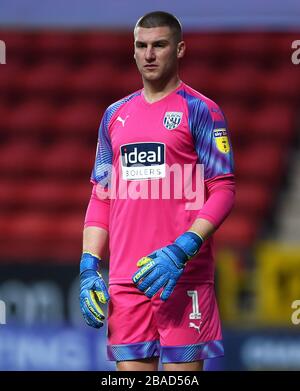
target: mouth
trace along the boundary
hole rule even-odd
[[[150,70],[156,69],[158,66],[159,65],[151,64],[146,64],[144,67],[145,69]]]

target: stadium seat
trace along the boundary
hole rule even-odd
[[[216,57],[222,56],[222,34],[214,33],[204,33],[206,32],[198,33],[190,33],[185,34],[185,38],[187,49],[186,55],[191,59],[204,61],[208,63]]]
[[[266,100],[270,101],[279,101],[286,105],[287,99],[289,105],[297,104],[297,102],[299,95],[300,85],[299,70],[291,63],[285,63],[284,65],[279,67],[272,71],[269,71],[268,74],[265,74],[262,80],[261,89],[260,93],[264,96]]]
[[[131,56],[133,57],[133,35],[126,32],[93,31],[92,32],[88,32],[82,35],[78,42],[78,48],[80,48],[81,54],[92,59],[97,58],[103,60],[104,58],[108,58],[112,60],[116,63],[124,64]],[[132,42],[132,49],[130,46],[130,42]]]
[[[18,105],[13,108],[10,113],[10,119],[8,122],[8,130],[11,134],[15,133],[19,136],[27,136],[31,135],[38,136],[42,136],[45,131],[52,129],[51,121],[53,117],[54,113],[54,108],[47,102],[37,99],[33,99],[26,101],[22,102]]]
[[[252,130],[251,134],[252,138],[261,140],[261,142],[271,140],[272,142],[277,141],[281,143],[281,148],[290,142],[295,134],[296,118],[293,108],[283,104],[273,104],[271,103],[259,108],[259,110],[253,112],[249,118],[249,125]]]
[[[252,129],[249,123],[249,119],[250,115],[249,110],[245,105],[237,104],[239,103],[234,104],[230,102],[225,102],[221,104],[221,108],[225,116],[230,135],[233,142],[238,145],[241,143],[243,143],[249,139]]]
[[[242,34],[230,33],[224,34],[222,43],[224,52],[226,50],[227,55],[233,63],[239,62],[251,64],[253,68],[257,67],[269,55],[270,51],[270,38],[267,33],[246,33]]]
[[[211,70],[205,63],[194,62],[190,62],[182,67],[180,74],[182,79],[188,84],[192,85],[194,88],[205,95],[209,95],[209,92],[215,90],[214,74]]]
[[[248,217],[252,218],[254,216],[258,218],[264,218],[267,214],[272,205],[273,195],[268,185],[260,182],[261,181],[255,181],[237,181],[235,206],[234,207],[235,212],[244,213]]]
[[[257,96],[259,91],[261,80],[261,75],[259,70],[250,63],[246,64],[237,62],[231,66],[224,70],[220,70],[220,72],[216,72],[215,77],[216,89],[218,90],[218,94],[239,99],[252,98]]]
[[[242,178],[245,180],[255,180],[263,182],[269,185],[271,190],[273,186],[277,186],[280,182],[286,162],[286,149],[279,144],[275,143],[267,143],[261,144],[259,141],[251,145],[244,150],[240,150],[235,152],[235,163],[236,173],[238,180]]]
[[[218,230],[215,235],[215,241],[217,248],[224,247],[229,247],[233,246],[234,248],[241,249],[249,248],[253,243],[259,232],[260,227],[259,220],[242,214],[238,214],[233,212],[222,225]]]
[[[22,182],[27,175],[28,176],[34,173],[38,167],[41,156],[41,149],[39,145],[31,141],[27,140],[18,140],[5,143],[1,146],[0,151],[0,174],[2,178],[12,178],[16,179],[22,178]]]
[[[118,71],[112,65],[109,61],[103,61],[90,63],[90,64],[74,70],[70,72],[67,78],[65,88],[69,90],[70,93],[74,94],[90,96],[112,95],[117,93],[118,83],[117,81],[118,77]]]
[[[34,47],[37,54],[45,59],[50,60],[54,60],[60,58],[71,59],[70,57],[76,54],[78,50],[78,43],[76,38],[76,34],[68,32],[62,31],[43,31],[36,34],[34,41]]]
[[[89,147],[83,145],[78,142],[63,142],[52,145],[47,151],[40,164],[44,174],[50,177],[65,178],[65,180],[71,180],[82,176],[88,178],[91,172],[93,166],[96,146],[94,150]]]
[[[24,92],[30,96],[33,94],[43,94],[47,96],[51,96],[53,94],[59,95],[63,89],[65,81],[67,76],[68,70],[68,66],[62,61],[53,60],[55,61],[46,61],[39,63],[32,67],[25,73],[19,76],[19,88]]]
[[[30,180],[23,185],[21,190],[22,199],[19,203],[23,202],[23,207],[30,210],[41,211],[63,212],[70,211],[82,211],[88,203],[92,187],[87,177],[85,182],[80,181],[68,182],[61,180],[48,179]],[[7,192],[9,194],[8,189]]]
[[[79,136],[85,138],[89,138],[96,143],[99,125],[103,114],[106,108],[102,103],[98,104],[92,100],[78,100],[78,101],[70,103],[60,108],[55,117],[53,122],[53,126],[58,135],[58,136],[67,138]]]

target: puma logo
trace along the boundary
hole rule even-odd
[[[200,327],[202,322],[201,321],[198,327],[195,323],[191,322],[189,323],[189,327],[194,328],[199,331],[197,332],[200,333]]]
[[[130,115],[126,115],[125,119],[123,119],[119,116],[117,117],[117,121],[120,121],[121,122],[123,127],[125,126],[125,122],[129,116]]]

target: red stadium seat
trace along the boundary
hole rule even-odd
[[[86,66],[79,69],[76,69],[70,72],[66,81],[65,88],[69,90],[73,94],[77,94],[82,96],[83,94],[90,95],[111,95],[115,94],[118,90],[118,81],[117,83],[119,73],[117,68],[114,69],[113,65],[108,61],[101,61],[97,62],[94,62]]]
[[[254,216],[262,218],[267,214],[272,204],[273,195],[269,188],[267,184],[264,184],[260,182],[252,181],[247,182],[237,181],[236,192],[236,199],[234,209],[236,212],[243,213],[251,218]]]
[[[106,58],[110,58],[115,61],[124,64],[128,59],[133,57],[133,36],[131,33],[123,32],[95,31],[93,32],[88,32],[84,34],[79,38],[78,47],[80,50],[82,55],[88,56],[92,59],[98,58],[101,59]],[[129,46],[132,41],[132,48]]]
[[[61,57],[69,59],[70,57],[75,54],[78,49],[78,43],[75,34],[69,32],[61,31],[48,31],[46,32],[39,32],[36,36],[34,42],[34,47],[37,53],[45,58],[50,58],[53,60],[58,57]]]
[[[44,173],[50,177],[65,178],[65,180],[71,180],[80,177],[81,175],[88,179],[93,166],[95,154],[95,149],[81,145],[79,142],[60,142],[62,143],[55,144],[47,150],[42,161],[40,163]]]
[[[19,213],[9,216],[6,220],[5,230],[2,232],[0,242],[0,251],[3,257],[8,256],[11,258],[26,262],[38,261],[40,257],[47,257],[47,250],[49,246],[49,240],[55,231],[53,231],[54,227],[49,223],[49,216],[43,214],[39,214],[27,212],[23,213]]]
[[[55,224],[55,235],[52,236],[52,246],[49,248],[47,253],[53,260],[58,261],[66,262],[77,263],[82,251],[82,236],[84,220],[85,211],[86,210],[82,209],[81,213],[73,213],[61,215],[59,219],[53,220],[53,224]]]
[[[41,149],[39,145],[31,141],[20,140],[3,144],[0,150],[0,173],[2,177],[14,178],[21,177],[23,181],[25,177],[35,172],[38,167],[41,156]]]
[[[119,96],[120,98],[124,96],[126,96],[135,91],[142,89],[143,87],[140,75],[138,74],[136,69],[133,66],[128,68],[122,73],[122,77],[118,78],[114,81],[112,81],[112,84],[115,84],[115,90],[119,90]]]
[[[10,95],[11,94],[16,92],[19,88],[18,79],[19,75],[24,73],[24,71],[27,72],[27,70],[21,63],[21,62],[16,61],[13,63],[8,65],[1,65],[0,80],[0,96],[3,95],[7,102],[7,100]],[[1,117],[0,120],[1,122]]]
[[[216,72],[215,80],[216,86],[215,88],[218,90],[218,94],[223,95],[229,97],[241,98],[250,97],[256,97],[259,91],[261,80],[261,74],[259,70],[251,64],[234,63],[234,65],[221,72]]]
[[[296,103],[299,96],[300,85],[299,70],[291,63],[286,63],[285,65],[275,69],[275,70],[266,72],[262,80],[261,89],[261,94],[268,100],[275,100],[286,103],[288,99],[290,106],[295,103]]]
[[[35,66],[31,68],[25,73],[21,73],[18,79],[19,88],[24,92],[28,94],[37,93],[42,93],[48,96],[54,93],[59,94],[63,88],[66,78],[68,71],[68,67],[64,62],[55,60],[53,61],[47,61],[40,63]]]
[[[231,213],[231,214],[215,234],[215,241],[217,248],[221,247],[232,246],[239,249],[247,248],[251,246],[254,242],[257,236],[259,231],[260,225],[258,220],[254,218],[249,218],[249,216],[241,214]]]
[[[226,50],[227,55],[233,63],[238,62],[251,63],[254,68],[269,55],[270,51],[270,38],[268,34],[261,32],[263,33],[234,33],[224,34],[222,44],[224,50]]]
[[[282,104],[272,104],[272,103],[262,107],[257,111],[253,112],[249,120],[251,129],[252,129],[251,135],[254,139],[263,140],[279,141],[282,145],[282,143],[288,144],[296,133],[296,118],[294,110],[290,107],[286,105]]]
[[[186,33],[184,37],[185,42],[187,47],[186,52],[187,57],[208,62],[212,60],[215,57],[220,57],[220,50],[222,50],[222,34],[210,33]]]
[[[234,104],[229,102],[225,102],[221,104],[221,108],[225,116],[230,135],[234,143],[239,143],[248,140],[250,136],[252,131],[251,126],[249,122],[250,117],[250,113],[246,106],[239,104]]]
[[[286,162],[286,149],[279,144],[273,143],[268,143],[262,144],[258,141],[257,143],[251,145],[245,150],[238,150],[235,154],[235,170],[238,178],[243,178],[243,180],[254,180],[264,182],[272,188],[271,186],[276,186],[280,182]]]
[[[73,136],[80,136],[84,138],[91,137],[96,143],[99,124],[106,108],[101,104],[97,104],[95,101],[83,100],[81,101],[71,102],[71,103],[61,108],[55,116],[53,124],[55,130],[57,131],[58,135],[69,138]]]
[[[180,74],[183,80],[197,90],[207,96],[211,90],[213,90],[215,85],[214,80],[214,74],[208,66],[204,62],[203,64],[195,62],[190,62],[183,66],[181,70]]]
[[[23,207],[32,210],[55,211],[59,212],[72,211],[82,211],[87,205],[91,194],[92,186],[87,178],[85,182],[81,181],[67,182],[52,179],[36,180],[26,181],[21,190],[22,200],[19,201],[23,202]]]
[[[295,31],[296,32],[285,32],[275,33],[273,36],[273,45],[271,46],[272,52],[272,56],[283,63],[283,64],[287,64],[287,62],[291,57],[293,50],[291,46],[292,46],[292,42],[296,40],[299,40],[299,32]]]
[[[8,122],[8,129],[10,133],[17,133],[19,137],[23,134],[30,135],[42,135],[45,130],[52,129],[51,121],[53,117],[54,113],[54,108],[49,105],[49,103],[37,99],[35,100],[28,100],[13,108],[10,113],[10,119]]]
[[[3,211],[11,210],[12,208],[16,206],[17,202],[17,197],[15,196],[21,193],[18,191],[18,187],[12,177],[11,179],[3,179],[1,180],[0,201],[0,209]]]

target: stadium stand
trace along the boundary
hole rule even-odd
[[[142,86],[134,64],[132,50],[132,36],[127,33],[91,32],[17,32],[0,30],[0,37],[5,40],[10,51],[10,64],[0,69],[0,177],[1,183],[0,206],[3,217],[0,244],[1,259],[18,259],[34,261],[41,258],[77,262],[80,253],[83,219],[91,189],[89,178],[95,153],[98,125],[106,106]],[[296,134],[296,112],[300,99],[300,82],[292,65],[282,59],[290,55],[290,42],[298,37],[292,33],[261,33],[191,33],[186,36],[188,51],[182,67],[182,79],[220,104],[226,116],[235,152],[236,173],[238,182],[236,204],[234,211],[216,235],[219,246],[233,246],[244,248],[251,246],[259,235],[276,199],[276,191],[281,183],[289,152]]]

